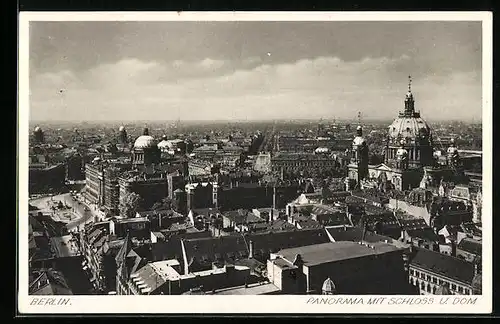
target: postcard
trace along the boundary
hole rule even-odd
[[[454,313],[482,314],[492,312],[492,16],[491,12],[21,12],[19,17],[18,196],[18,314],[248,314],[267,313],[298,314]]]

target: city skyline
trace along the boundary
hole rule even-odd
[[[283,119],[355,119],[358,111],[368,120],[392,119],[402,109],[409,73],[413,78],[412,88],[415,95],[416,107],[426,120],[482,120],[481,22],[31,22],[30,29],[30,121],[86,121],[189,120],[243,120],[253,121]]]

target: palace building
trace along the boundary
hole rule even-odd
[[[358,126],[357,134],[352,143],[351,162],[348,166],[348,187],[363,187],[363,183],[374,182],[388,184],[390,188],[398,190],[406,190],[418,188],[438,187],[441,181],[457,180],[456,176],[460,174],[461,167],[457,149],[452,141],[447,151],[446,165],[438,165],[435,156],[431,129],[424,119],[420,116],[420,112],[416,111],[414,96],[411,89],[411,76],[404,102],[404,108],[395,119],[389,127],[385,147],[384,162],[378,165],[368,165],[368,148],[362,134],[362,127]],[[465,180],[463,177],[460,181]]]

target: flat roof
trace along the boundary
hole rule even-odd
[[[350,259],[375,255],[379,255],[395,251],[402,250],[388,243],[381,242],[365,243],[341,241],[341,242],[324,243],[281,250],[278,254],[290,262],[294,260],[296,255],[300,254],[306,266],[310,266]]]
[[[247,287],[243,286],[234,287],[218,290],[213,293],[209,293],[212,295],[258,295],[274,293],[281,290],[273,284],[265,282],[266,283],[259,283],[248,285]]]

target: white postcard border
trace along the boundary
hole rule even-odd
[[[18,87],[18,201],[18,311],[22,314],[62,314],[121,313],[125,314],[186,313],[208,314],[213,313],[415,313],[490,313],[492,309],[492,132],[493,53],[492,44],[492,12],[180,12],[21,12],[19,16]],[[295,296],[291,295],[273,296],[206,296],[54,296],[42,298],[28,295],[28,218],[22,216],[28,214],[28,180],[29,96],[29,21],[482,21],[483,41],[482,49],[483,129],[483,229],[483,259],[482,296],[451,296],[447,303],[442,303],[447,296],[327,296]],[[453,298],[468,298],[468,304],[453,304]],[[367,304],[371,298],[382,298],[380,304]],[[434,300],[431,304],[423,302],[424,298]],[[405,297],[407,303],[397,304],[401,300]]]

